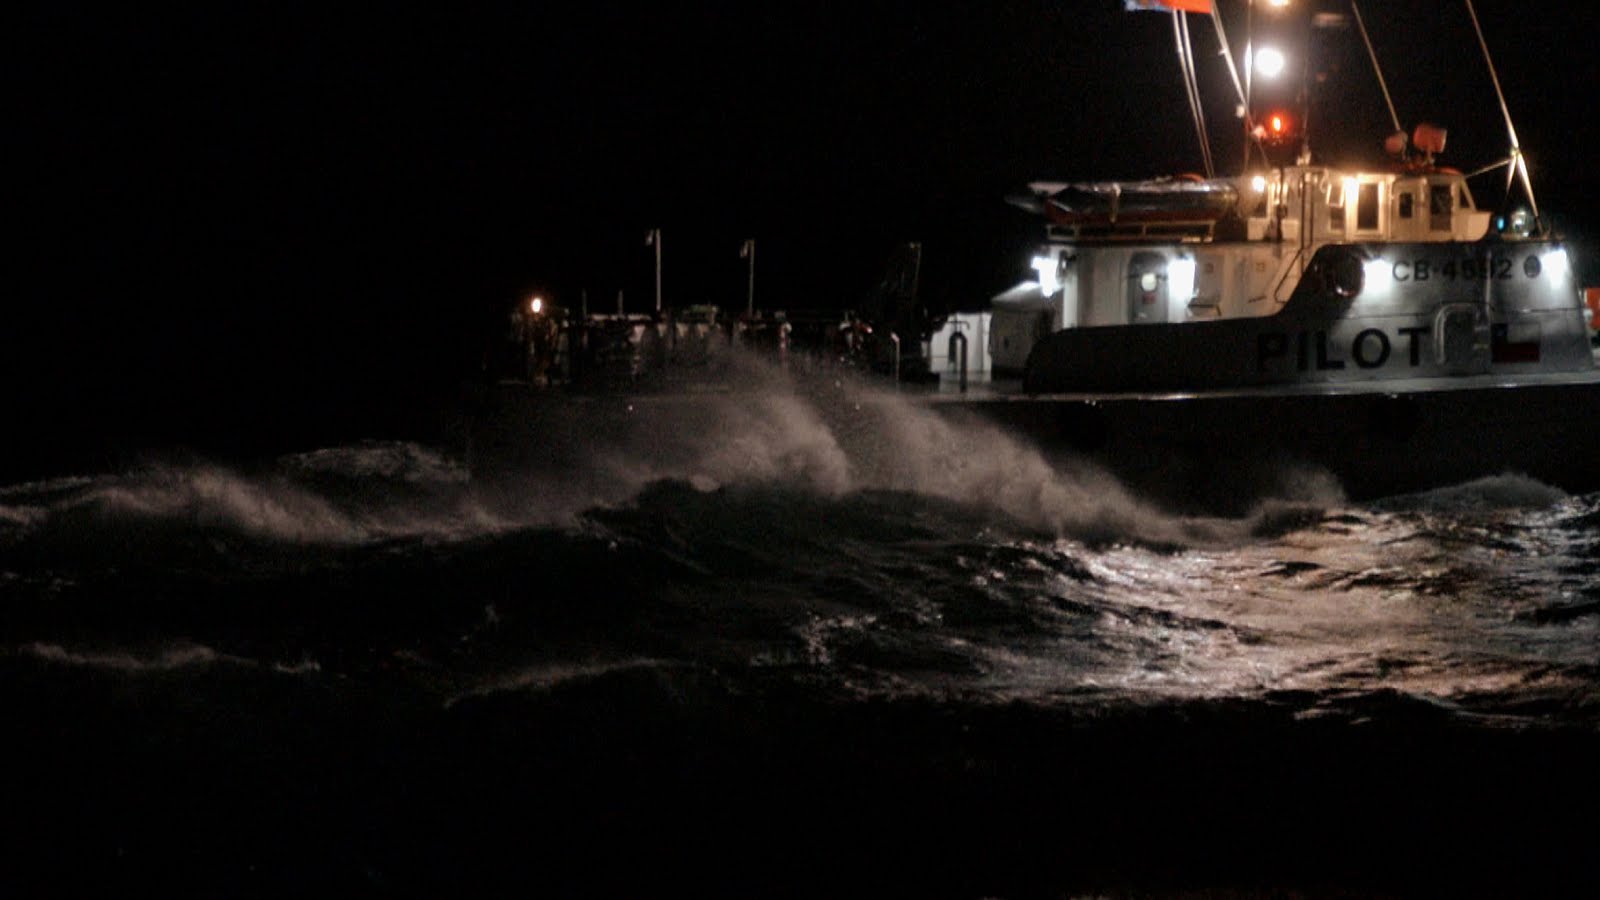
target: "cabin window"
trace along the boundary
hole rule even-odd
[[[1431,185],[1430,190],[1430,229],[1435,230],[1450,230],[1452,213],[1452,190],[1450,185]]]
[[[1330,232],[1339,233],[1345,231],[1345,216],[1344,212],[1345,194],[1339,185],[1330,183],[1324,186],[1325,200],[1327,205],[1329,228]]]
[[[1356,229],[1362,231],[1374,231],[1379,228],[1378,191],[1379,186],[1375,183],[1364,183],[1359,186],[1357,208],[1357,216]]]
[[[1408,192],[1402,193],[1398,196],[1398,217],[1404,219],[1409,219],[1413,218],[1414,212],[1414,195]]]

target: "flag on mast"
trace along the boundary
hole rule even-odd
[[[741,258],[748,258],[753,250],[754,244],[754,239],[746,239],[741,246],[740,255]]]
[[[645,246],[654,246],[656,239],[657,229],[651,229],[647,234],[645,242]]]
[[[1213,0],[1125,0],[1125,11],[1161,11],[1186,12],[1210,15],[1213,11]]]

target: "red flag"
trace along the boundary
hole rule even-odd
[[[1130,11],[1178,11],[1210,15],[1213,11],[1213,0],[1125,0],[1125,10]]]

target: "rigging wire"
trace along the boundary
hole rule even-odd
[[[1527,196],[1535,221],[1541,221],[1525,158],[1522,153],[1514,127],[1492,59],[1473,5],[1472,0],[1466,0],[1466,5],[1477,37],[1486,61],[1501,109],[1505,119],[1511,144],[1509,161],[1511,165],[1507,175],[1507,191],[1509,195],[1513,179],[1519,176]]]
[[[1209,145],[1209,137],[1203,112],[1203,102],[1201,97],[1187,12],[1182,17],[1182,30],[1188,57],[1189,80],[1194,97],[1201,142],[1205,152],[1207,178],[1214,177],[1214,165]]]
[[[1484,166],[1471,172],[1466,173],[1465,178],[1470,179],[1512,164],[1513,160],[1509,158]]]
[[[1351,0],[1351,6],[1364,43],[1368,52],[1381,89],[1396,132],[1403,132],[1403,128],[1399,120],[1384,77],[1358,6],[1355,0]]]
[[[1219,42],[1219,53],[1225,60],[1228,72],[1236,91],[1240,113],[1240,117],[1244,118],[1246,127],[1244,169],[1249,168],[1250,144],[1253,138],[1250,133],[1252,126],[1249,116],[1248,99],[1237,69],[1225,32],[1217,4],[1213,3],[1210,14]]]
[[[1200,145],[1206,178],[1212,178],[1215,174],[1204,117],[1203,107],[1199,92],[1191,41],[1184,12],[1173,10],[1172,15],[1180,67],[1184,78],[1186,92]]]
[[[1219,43],[1219,53],[1225,60],[1230,77],[1235,88],[1239,104],[1242,108],[1246,102],[1246,95],[1231,52],[1217,6],[1213,4],[1210,16],[1214,24]]]

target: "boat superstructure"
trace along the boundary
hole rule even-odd
[[[1224,388],[1490,374],[1513,375],[1594,369],[1586,311],[1567,248],[1556,239],[1491,229],[1492,213],[1478,209],[1464,175],[1450,170],[1386,172],[1297,165],[1241,178],[1163,183],[1163,208],[1142,210],[1140,184],[1121,194],[1132,199],[1133,219],[1114,207],[1083,211],[1081,188],[1036,183],[1034,205],[1048,217],[1047,240],[1032,261],[1039,277],[996,299],[988,334],[994,375],[1019,375],[1030,392]],[[1201,194],[1188,206],[1173,200],[1187,187]],[[1232,198],[1219,212],[1218,197]]]
[[[1382,142],[1388,159],[1359,169],[1315,164],[1308,139],[1296,143],[1282,112],[1254,121],[1248,88],[1241,88],[1240,107],[1246,126],[1245,171],[1231,176],[1188,175],[1127,181],[1035,182],[1015,203],[1044,219],[1045,241],[1031,260],[1037,276],[994,299],[987,328],[992,372],[997,377],[1020,377],[1027,392],[1195,390],[1583,372],[1595,369],[1590,318],[1566,247],[1538,215],[1527,167],[1502,96],[1511,148],[1505,166],[1507,197],[1519,177],[1528,209],[1492,211],[1478,205],[1464,173],[1435,162],[1445,149],[1446,130],[1427,122],[1406,133],[1389,103],[1396,130]],[[1171,9],[1183,61],[1192,59],[1183,4],[1156,2],[1140,6]],[[1228,49],[1215,3],[1199,3],[1215,22],[1225,55]],[[1372,49],[1356,2],[1349,5],[1370,53]],[[1475,10],[1465,3],[1481,42]]]
[[[1012,202],[1040,217],[1045,237],[1032,256],[1032,277],[994,298],[983,317],[992,394],[969,405],[1044,445],[1092,459],[1149,493],[1188,508],[1239,508],[1308,469],[1331,473],[1352,498],[1374,497],[1515,472],[1575,491],[1600,490],[1600,441],[1591,425],[1600,415],[1594,292],[1581,289],[1569,248],[1539,215],[1526,165],[1502,97],[1511,149],[1506,159],[1475,174],[1506,168],[1506,202],[1496,210],[1479,203],[1464,173],[1436,162],[1445,149],[1445,130],[1427,123],[1403,132],[1396,116],[1380,162],[1357,167],[1318,164],[1307,143],[1283,142],[1275,114],[1268,129],[1250,119],[1248,93],[1240,94],[1247,132],[1245,169],[1239,174],[1090,182],[1038,181]],[[1142,6],[1170,8],[1176,25],[1186,13],[1159,1]],[[1348,4],[1371,53],[1358,5]],[[1488,58],[1471,0],[1465,5]],[[1204,6],[1223,32],[1214,4]],[[1509,202],[1520,184],[1522,205]]]

